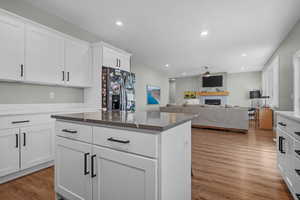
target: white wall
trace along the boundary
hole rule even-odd
[[[162,72],[140,64],[132,63],[131,67],[131,71],[136,74],[136,82],[135,86],[136,98],[136,105],[137,111],[154,110],[158,110],[160,106],[164,106],[168,103],[169,95],[169,81],[167,76]],[[160,105],[151,105],[147,105],[146,92],[146,87],[149,83],[149,85],[159,86],[161,89],[161,101]]]
[[[218,74],[223,74],[223,83],[224,87],[220,88],[220,89],[229,91],[230,93],[227,100],[227,104],[233,105],[244,106],[250,106],[249,95],[249,91],[253,89],[261,89],[262,82],[261,79],[261,72],[247,72],[243,73],[235,73],[231,74],[223,73]],[[184,97],[184,91],[202,91],[211,90],[208,88],[202,88],[202,80],[201,76],[194,76],[192,77],[188,77],[176,78],[176,95],[175,93],[176,104],[182,104],[185,102]]]
[[[244,107],[246,107],[250,106],[249,93],[250,90],[259,89],[262,87],[261,72],[247,72],[243,73],[236,73],[228,74],[227,77],[227,89],[229,92],[229,94],[227,102],[229,105],[236,105]]]
[[[178,104],[179,105],[184,103],[185,101],[184,96],[184,92],[187,91],[215,91],[216,88],[203,88],[202,85],[202,76],[200,75],[196,76],[186,77],[182,77],[176,78],[175,83],[176,81],[176,95],[175,93],[176,104]],[[211,75],[222,75],[223,77],[223,87],[218,87],[218,89],[223,90],[227,90],[227,73],[214,73]]]
[[[282,42],[278,48],[274,53],[266,64],[265,67],[267,67],[278,55],[279,59],[279,106],[278,110],[285,110],[292,111],[294,102],[293,95],[293,56],[296,52],[300,50],[300,21],[298,21],[298,22],[283,41]]]

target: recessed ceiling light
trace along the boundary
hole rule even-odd
[[[248,55],[245,53],[243,53],[242,56],[245,57]]]
[[[201,37],[204,37],[208,35],[208,31],[206,30],[205,30],[200,33]]]
[[[240,68],[243,70],[245,70],[245,67]]]
[[[115,22],[116,25],[121,27],[122,25],[123,27],[123,22],[118,20],[118,21]]]
[[[168,64],[166,64],[165,67],[167,67],[167,68],[171,66]]]

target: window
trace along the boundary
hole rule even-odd
[[[272,60],[270,64],[266,66],[262,73],[262,95],[264,96],[268,96],[271,98],[267,101],[269,106],[274,107],[278,107],[279,105],[279,58],[278,56]]]

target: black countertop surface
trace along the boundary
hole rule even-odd
[[[58,119],[63,120],[83,122],[92,123],[101,125],[114,126],[122,128],[128,128],[141,129],[153,131],[164,131],[191,120],[198,116],[196,115],[180,113],[171,113],[155,111],[137,112],[133,113],[129,112],[115,111],[100,111],[98,112],[78,113],[72,114],[68,114],[52,115],[52,117]]]

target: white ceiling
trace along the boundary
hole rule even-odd
[[[171,76],[178,76],[183,74],[192,75],[202,72],[204,65],[209,66],[211,71],[218,72],[228,72],[259,71],[267,60],[300,17],[300,0],[74,0],[24,0],[50,13],[60,17],[90,32],[98,35],[105,41],[131,52],[135,63],[141,63],[147,66],[165,70]],[[207,29],[209,33],[206,38],[201,38],[200,32]],[[122,28],[115,25],[116,20],[120,20],[125,24]],[[170,68],[166,69],[165,64],[170,64]],[[247,56],[243,57],[244,52]]]

